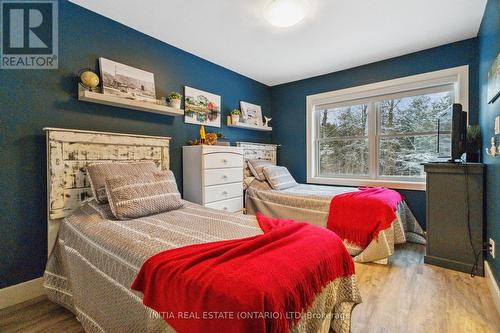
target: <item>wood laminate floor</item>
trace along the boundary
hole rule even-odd
[[[449,333],[468,332],[500,332],[500,318],[495,308],[484,278],[472,278],[467,274],[457,272],[423,264],[423,246],[408,244],[398,247],[395,255],[390,258],[388,266],[373,264],[356,264],[356,273],[363,300],[353,311],[352,332],[357,333],[382,332]],[[53,333],[66,332],[84,332],[72,313],[42,297],[0,311],[0,333],[19,332],[49,332]]]

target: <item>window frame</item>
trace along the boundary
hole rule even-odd
[[[374,101],[384,96],[403,93],[415,90],[419,90],[446,85],[453,85],[454,103],[461,103],[464,110],[469,111],[469,65],[457,67],[384,81],[375,83],[312,95],[306,96],[306,145],[307,167],[307,182],[317,184],[357,186],[383,186],[397,189],[426,190],[425,178],[417,177],[412,181],[395,176],[376,176],[378,168],[378,138],[377,134],[378,122],[377,117],[368,117],[368,140],[369,176],[339,176],[331,177],[319,175],[319,156],[318,149],[319,112],[315,112],[317,107],[332,104],[342,105],[351,102],[358,102],[369,101],[369,112],[373,112]]]
[[[345,103],[338,105],[332,105],[333,108],[338,108],[347,106],[360,105],[367,104],[368,126],[366,135],[355,135],[347,137],[337,136],[338,137],[324,138],[318,138],[317,132],[315,139],[316,141],[315,146],[315,150],[317,161],[319,161],[319,147],[321,143],[331,141],[331,142],[344,140],[348,141],[357,140],[367,140],[370,144],[370,128],[369,130],[371,119],[370,114],[372,110],[373,105],[369,103],[365,103],[362,101],[356,100],[355,103]],[[348,178],[356,177],[360,179],[370,179],[370,169],[371,161],[372,157],[370,153],[370,145],[368,148],[368,175],[337,175],[338,178]],[[315,119],[316,125],[319,129],[321,121],[321,115],[317,111]],[[328,175],[319,175],[319,169],[318,171],[318,176],[329,178]]]

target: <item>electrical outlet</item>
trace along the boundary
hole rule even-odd
[[[495,258],[495,242],[494,240],[490,238],[489,241],[489,253],[494,260]]]

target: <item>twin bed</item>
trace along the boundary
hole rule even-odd
[[[226,213],[186,202],[183,208],[169,212],[147,217],[123,221],[116,221],[107,205],[99,205],[92,200],[75,211],[61,226],[57,243],[47,265],[44,284],[49,298],[74,312],[84,328],[86,332],[176,332],[160,314],[142,304],[142,294],[129,288],[144,262],[152,256],[162,251],[188,245],[255,236],[263,233],[253,217]],[[322,293],[318,294],[307,311],[316,315],[306,316],[293,328],[291,332],[328,332],[331,321],[336,332],[348,332],[352,307],[361,301],[354,276],[337,279],[325,287]],[[334,315],[341,319],[332,321],[330,315]]]
[[[297,221],[304,221],[326,228],[332,198],[342,194],[357,191],[357,188],[349,187],[338,187],[301,184],[284,189],[278,190],[272,188],[267,180],[258,180],[249,167],[250,162],[255,160],[267,161],[276,166],[277,146],[272,144],[266,144],[241,142],[237,144],[244,148],[244,157],[246,161],[244,173],[245,197],[245,206],[247,214],[254,215],[259,212],[264,215],[279,218],[292,218]],[[344,244],[356,262],[375,262],[383,264],[388,263],[388,257],[394,253],[394,245],[409,242],[420,244],[425,244],[425,236],[424,232],[406,203],[402,201],[397,207],[396,218],[392,223],[390,227],[380,233],[377,238],[364,247],[344,240]]]
[[[142,266],[153,256],[163,251],[227,240],[250,239],[264,233],[255,216],[227,213],[184,202],[181,208],[125,220],[117,219],[109,204],[98,203],[92,196],[85,166],[89,163],[148,160],[155,163],[161,171],[169,168],[168,146],[170,138],[58,129],[47,129],[48,159],[49,258],[44,276],[44,286],[49,298],[74,312],[87,332],[176,332],[162,314],[144,305],[142,293],[130,288]],[[328,199],[343,189],[305,185],[281,191],[271,190],[261,182],[251,181],[246,191],[246,208],[249,215],[258,211],[265,215],[279,217],[287,211],[297,220],[305,220],[324,227]],[[301,313],[300,320],[295,320],[289,329],[293,332],[349,332],[352,308],[361,301],[354,274],[340,276],[328,282]],[[398,219],[365,249],[348,246],[349,253],[359,261],[371,261],[385,258],[393,252],[394,244],[406,240],[424,241],[419,238],[422,233],[407,206],[403,204],[398,207]],[[275,147],[240,143],[250,157],[271,159],[275,164]],[[352,259],[348,257],[340,266],[347,267]],[[255,290],[249,285],[240,285],[251,293]]]
[[[259,212],[267,216],[282,218],[292,217],[298,221],[305,221],[319,226],[326,227],[332,198],[340,194],[356,191],[356,188],[323,186],[302,184],[283,190],[274,190],[265,182],[254,180],[247,186],[245,200],[247,214],[253,214]],[[420,244],[425,244],[424,233],[407,204],[403,200],[397,208],[397,217],[393,222],[390,228],[384,230],[365,248],[344,239],[344,244],[356,262],[370,262],[387,263],[387,258],[394,253],[394,245],[409,242]]]

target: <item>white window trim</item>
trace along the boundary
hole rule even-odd
[[[317,170],[317,152],[315,146],[316,136],[318,128],[314,118],[315,106],[373,97],[418,89],[426,88],[446,84],[454,84],[454,91],[455,103],[460,103],[465,111],[469,111],[469,65],[463,65],[458,67],[405,77],[344,89],[312,95],[306,96],[306,108],[307,106],[306,127],[307,182],[317,184],[363,186],[383,186],[396,189],[425,190],[426,186],[425,180],[417,182],[380,179],[352,178],[340,178],[322,177],[316,174]]]

